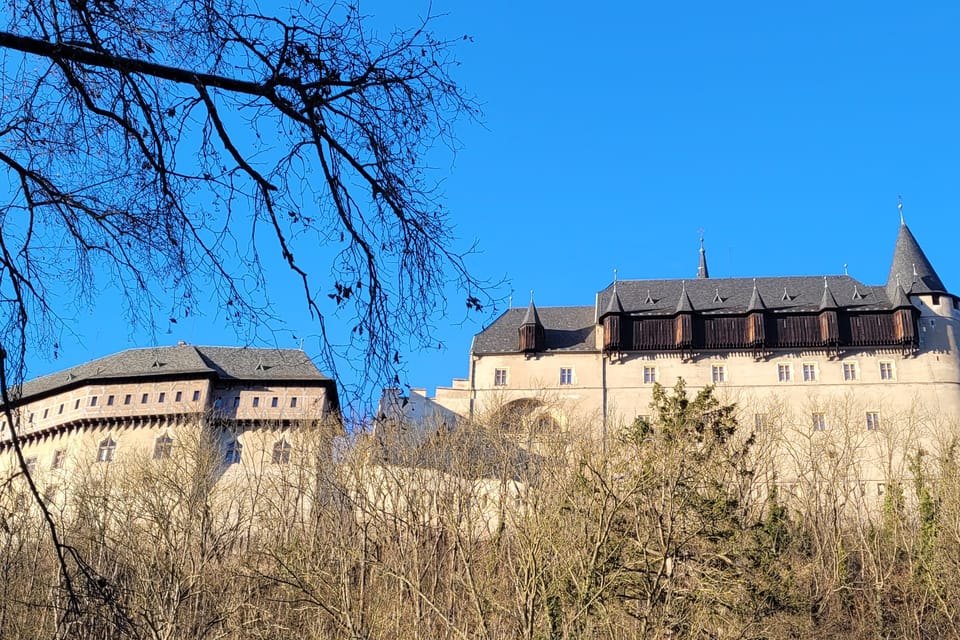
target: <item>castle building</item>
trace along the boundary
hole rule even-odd
[[[29,381],[11,391],[10,405],[0,418],[0,455],[10,474],[18,470],[9,423],[12,419],[27,466],[45,481],[49,493],[63,486],[71,472],[118,463],[170,459],[189,442],[196,445],[203,436],[216,447],[225,473],[244,466],[285,465],[296,457],[298,434],[305,427],[339,430],[338,399],[335,381],[321,373],[303,351],[284,349],[204,347],[181,343],[177,346],[128,350]]]
[[[781,429],[800,436],[840,430],[870,438],[908,423],[943,428],[960,416],[960,355],[957,344],[960,302],[946,288],[906,224],[901,222],[886,283],[871,286],[847,275],[739,278],[710,278],[702,242],[696,279],[616,280],[596,294],[593,305],[553,307],[510,308],[473,338],[468,377],[438,389],[436,395],[405,403],[425,414],[453,413],[462,417],[502,415],[504,421],[522,421],[542,434],[585,426],[607,445],[618,427],[649,414],[654,383],[670,387],[681,377],[692,391],[712,384],[721,398],[738,405],[741,423],[758,431]],[[869,474],[877,478],[885,472],[875,467]],[[400,406],[393,396],[383,406]],[[875,452],[877,467],[885,454]]]

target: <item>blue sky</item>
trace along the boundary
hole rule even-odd
[[[478,276],[510,280],[502,292],[525,306],[532,288],[540,306],[589,304],[617,270],[622,279],[693,277],[696,272],[698,229],[704,229],[711,276],[838,274],[847,263],[850,275],[870,285],[885,282],[898,225],[897,194],[903,194],[906,220],[948,288],[960,292],[960,269],[954,255],[960,207],[960,5],[943,2],[733,2],[618,2],[580,3],[435,0],[435,30],[451,39],[468,33],[473,40],[457,45],[457,80],[483,105],[483,123],[463,122],[458,131],[461,147],[454,157],[437,154],[437,174],[462,248],[479,245],[469,264]],[[151,332],[128,329],[107,292],[99,305],[71,312],[76,335],[63,335],[57,356],[37,352],[30,364],[31,377],[127,348],[161,343],[234,344],[240,340],[212,308],[196,320]],[[431,388],[467,374],[470,339],[490,316],[466,316],[452,291],[449,317],[434,320],[443,350],[405,354],[409,384]],[[279,271],[270,286],[275,301],[287,307],[289,332],[309,336],[296,280]],[[360,2],[380,25],[411,24],[428,9],[424,2]],[[285,336],[278,346],[298,346]]]

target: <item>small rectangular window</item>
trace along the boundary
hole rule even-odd
[[[895,379],[894,372],[893,363],[888,361],[882,361],[879,363],[880,375],[881,380],[888,381]]]
[[[654,384],[657,380],[657,372],[656,367],[652,366],[643,366],[643,380],[644,384]]]
[[[183,395],[182,391],[177,391],[175,395],[175,399],[174,401],[178,403],[182,401],[182,397]]]
[[[725,369],[725,365],[712,365],[711,370],[711,375],[712,383],[715,384],[724,383],[726,380]]]
[[[49,409],[47,408],[45,408],[43,414],[43,419],[46,419],[48,416]]]
[[[25,459],[25,463],[26,467],[28,473],[32,474],[36,471],[37,463],[37,457],[30,457]]]
[[[507,386],[507,369],[503,368],[495,368],[494,385],[497,386]]]
[[[279,400],[277,396],[273,396],[271,400],[271,407],[273,408],[277,408],[278,406]]]
[[[259,396],[254,396],[252,402],[252,406],[255,408],[259,407],[260,400]]]
[[[880,426],[880,418],[878,412],[866,412],[866,424],[867,430],[872,431],[879,430]]]
[[[76,399],[75,402],[73,409],[76,410],[79,408],[80,403],[80,399]]]
[[[936,306],[940,304],[940,295],[938,294],[933,294],[932,297],[932,303],[935,307]]]
[[[817,368],[815,363],[805,363],[802,365],[803,375],[803,382],[815,382],[817,379]]]
[[[760,432],[766,430],[768,423],[768,419],[766,414],[761,414],[759,413],[754,415],[754,425],[755,431]]]
[[[144,393],[143,395],[142,393],[141,404],[145,404],[147,403],[149,398],[149,394],[148,393]]]
[[[823,431],[826,429],[825,414],[818,412],[814,412],[812,415],[813,429],[816,431]]]
[[[89,407],[96,407],[98,402],[98,396],[91,396],[89,405],[91,406]]]
[[[126,394],[124,398],[124,405],[130,405],[132,400],[132,398],[131,394]]]
[[[59,406],[58,415],[63,413],[64,409],[64,404],[60,404]]]
[[[107,405],[109,406],[113,406],[115,402],[115,396],[113,395],[109,395],[107,401]]]
[[[233,399],[233,408],[238,408],[240,404],[240,397],[236,395]]]
[[[792,373],[790,364],[778,364],[778,380],[782,383],[786,382],[790,382],[792,377],[791,374]]]
[[[59,449],[54,451],[53,458],[51,464],[51,469],[59,469],[63,468],[66,455],[65,454],[65,450]]]
[[[158,403],[164,403],[165,401],[165,392],[160,392],[158,396]]]
[[[560,385],[573,385],[573,369],[569,367],[560,367]]]
[[[33,423],[34,421],[34,414],[35,413],[31,412],[28,417],[28,423]]]
[[[290,402],[290,407],[292,408],[296,408],[297,406],[297,397],[291,397]]]
[[[195,390],[194,389],[192,401],[196,402],[200,400],[200,392],[199,390]]]
[[[885,493],[885,483],[878,483],[877,486],[877,492],[878,496],[883,496]]]
[[[843,363],[843,376],[845,381],[854,381],[858,379],[858,371],[856,363]]]

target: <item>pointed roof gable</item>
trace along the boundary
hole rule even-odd
[[[823,292],[818,310],[838,309],[840,305],[837,302],[832,292],[829,287],[828,281],[826,277],[824,277],[824,287]]]
[[[607,305],[601,316],[602,317],[613,314],[623,314],[624,309],[617,290],[616,283],[615,281],[612,295],[611,295]]]
[[[897,281],[894,287],[895,291],[891,298],[891,305],[893,309],[908,308],[912,306],[906,293],[903,288],[901,283]]]
[[[905,223],[901,221],[886,287],[889,298],[894,298],[898,274],[902,285],[910,294],[931,293],[946,293],[945,287],[913,235]]]
[[[753,290],[747,309],[748,312],[752,312],[765,310],[766,306],[760,294],[757,284],[756,279],[753,280]]]
[[[542,325],[540,318],[532,298],[522,320],[520,326],[533,325]]]
[[[676,310],[676,313],[689,313],[694,311],[693,305],[686,291],[685,281],[683,282],[681,291]]]

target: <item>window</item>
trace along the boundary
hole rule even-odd
[[[825,414],[818,412],[812,414],[813,429],[816,431],[824,431],[826,428]]]
[[[882,361],[879,363],[880,375],[881,380],[887,381],[895,379],[893,363],[889,361]]]
[[[164,403],[165,401],[165,392],[160,392],[158,398],[158,403]]]
[[[507,369],[503,368],[495,368],[494,383],[495,386],[507,386]]]
[[[37,457],[29,457],[24,460],[27,472],[31,475],[35,473],[37,465]]]
[[[175,393],[175,397],[174,401],[178,403],[183,401],[182,400],[182,391],[178,391]]]
[[[255,408],[259,407],[260,400],[259,396],[255,396],[253,397],[252,406]]]
[[[878,483],[877,486],[877,492],[878,496],[883,496],[885,492],[885,483]]]
[[[233,408],[238,408],[240,403],[240,397],[236,395],[233,399]]]
[[[141,404],[145,404],[147,403],[149,398],[149,394],[148,393],[144,393],[143,395],[142,393]]]
[[[936,306],[940,304],[940,295],[938,294],[933,294],[932,297],[932,305]]]
[[[100,442],[98,450],[97,462],[104,463],[112,462],[114,460],[116,447],[116,443],[112,438],[108,437],[108,438]]]
[[[858,371],[856,363],[843,363],[843,376],[845,381],[853,381],[858,379]]]
[[[712,365],[711,373],[712,375],[712,384],[724,383],[726,380],[725,369],[725,365]]]
[[[654,384],[657,380],[657,372],[656,367],[650,366],[644,366],[643,371],[643,380],[644,384]]]
[[[107,401],[107,405],[109,406],[113,406],[115,401],[115,396],[113,395],[109,395]]]
[[[195,402],[199,401],[200,397],[200,391],[198,390],[194,390],[192,400]]]
[[[242,454],[242,444],[235,440],[233,440],[227,443],[224,462],[228,465],[240,463]]]
[[[168,459],[172,456],[173,439],[169,435],[165,434],[156,438],[153,459],[157,460]]]
[[[787,364],[778,364],[778,380],[782,383],[791,381],[791,365]]]
[[[33,423],[34,421],[34,413],[32,412],[30,412],[28,418],[28,423]]]
[[[59,406],[58,415],[63,413],[64,409],[64,404],[60,404]],[[77,401],[78,403],[80,402],[78,401]]]
[[[130,405],[132,400],[132,398],[131,394],[126,394],[124,398],[124,405]]]
[[[98,396],[91,396],[89,406],[92,407],[96,407],[98,403]]]
[[[878,412],[866,412],[866,424],[867,430],[872,431],[879,430],[880,426],[880,418]]]
[[[75,399],[74,410],[77,410],[79,407],[80,403],[80,399],[77,399],[76,401]]]
[[[275,464],[287,464],[290,460],[291,445],[284,439],[276,442],[273,448],[272,461]]]
[[[297,397],[291,397],[290,402],[290,407],[292,408],[296,408],[297,406]]]
[[[560,367],[560,385],[573,385],[573,369],[569,367]]]
[[[43,419],[45,419],[48,417],[48,413],[49,409],[47,408],[45,408],[43,414]]]
[[[274,396],[271,400],[271,405],[270,403],[271,408],[277,408],[279,403],[278,397]]]
[[[760,413],[754,415],[754,425],[755,431],[760,432],[766,430],[768,425],[768,418],[766,414],[758,414]]]
[[[63,468],[66,456],[65,450],[61,449],[54,451],[53,457],[51,463],[51,469],[59,469]]]
[[[802,365],[803,377],[803,382],[815,382],[817,379],[817,367],[815,363],[805,363]]]

